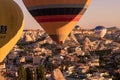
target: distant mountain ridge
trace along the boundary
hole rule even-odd
[[[112,27],[106,28],[109,30],[120,30],[118,27],[114,26]]]

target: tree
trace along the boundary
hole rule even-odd
[[[26,74],[27,72],[26,76],[26,80],[32,80],[32,73],[30,69],[28,68],[26,68]]]
[[[44,72],[44,68],[41,64],[37,69],[36,71],[37,73],[37,80],[46,80]]]
[[[26,69],[25,71],[24,67],[20,66],[18,69],[18,80],[26,80]]]
[[[34,80],[39,80],[37,78],[37,74],[36,70],[33,70],[33,77],[32,75],[33,79]]]

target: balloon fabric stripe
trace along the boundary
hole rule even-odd
[[[70,15],[74,14],[72,15],[79,14],[79,12],[83,10],[83,8],[49,8],[47,9],[40,9],[32,10],[29,12],[33,15],[31,16],[40,16],[53,15]]]
[[[79,19],[80,19],[82,15],[76,15],[78,16],[74,15],[55,15],[57,16],[53,15],[51,16],[36,16],[35,19],[39,22],[52,22],[65,21],[72,21],[70,20],[75,21],[79,21]]]
[[[45,6],[50,5],[54,5],[52,4],[56,5],[63,4],[69,5],[67,4],[76,4],[77,6],[77,4],[81,5],[82,4],[86,4],[87,1],[90,1],[88,0],[23,0],[23,1],[27,8],[32,7],[30,6],[43,5],[47,5]]]
[[[85,4],[56,4],[52,5],[38,5],[40,6],[37,5],[28,7],[29,12],[30,10],[41,9],[54,8],[83,8],[84,7],[85,9]]]

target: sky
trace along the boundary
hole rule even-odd
[[[80,27],[86,29],[91,29],[99,25],[101,25],[107,27],[111,27],[115,26],[119,28],[120,28],[120,0],[91,0],[91,2],[88,8],[80,20],[76,25],[82,26]],[[15,0],[20,6],[22,8],[25,18],[25,28],[23,29],[42,29],[41,27],[34,19],[29,13],[22,2],[22,0]]]

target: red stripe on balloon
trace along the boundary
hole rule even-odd
[[[66,21],[79,21],[81,17],[81,15],[76,15],[78,16],[74,15],[53,15],[49,16],[39,16],[33,17],[39,22],[53,22]]]

